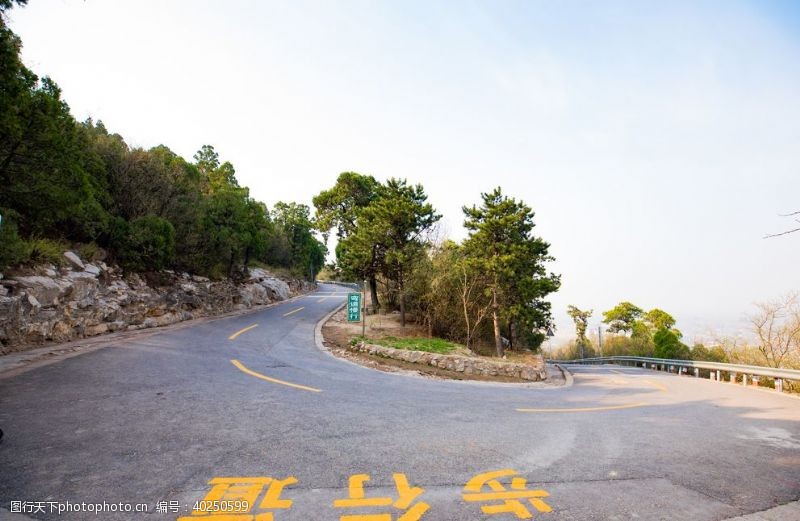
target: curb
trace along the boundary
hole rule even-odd
[[[346,306],[345,302],[318,321],[315,326],[314,335],[315,345],[320,351],[337,360],[362,369],[376,373],[404,377],[416,378],[423,380],[484,387],[493,387],[541,390],[559,390],[571,386],[573,382],[573,377],[569,372],[560,367],[566,382],[562,385],[554,385],[546,381],[513,383],[470,380],[433,379],[414,371],[406,371],[390,372],[380,371],[334,355],[323,343],[322,327],[336,313]]]

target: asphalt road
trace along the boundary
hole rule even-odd
[[[32,519],[146,519],[267,520],[332,520],[358,521],[423,520],[520,519],[527,515],[543,520],[719,520],[793,501],[800,497],[800,400],[734,385],[621,367],[575,367],[572,387],[548,388],[439,381],[373,371],[332,357],[314,346],[314,324],[344,301],[343,288],[322,285],[320,292],[253,313],[204,323],[125,342],[0,380],[0,427],[6,432],[0,447],[0,508],[10,511],[12,501],[43,502],[45,512],[26,513]],[[147,503],[150,513],[55,514],[47,502]],[[191,512],[197,500],[218,501],[222,509],[243,498],[250,500],[250,514],[227,518]],[[157,502],[168,509],[177,505],[180,512],[155,513]]]

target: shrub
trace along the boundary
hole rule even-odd
[[[69,245],[63,242],[44,238],[35,238],[28,241],[29,258],[27,262],[31,264],[53,264],[57,266],[61,266],[65,263],[65,259],[63,253],[69,249]]]
[[[30,249],[28,244],[18,236],[17,226],[15,216],[12,212],[0,211],[3,216],[3,220],[0,224],[0,270],[10,267],[25,263],[30,259]]]
[[[106,256],[106,252],[94,242],[91,242],[80,245],[78,249],[78,253],[81,258],[86,260],[90,262],[93,262],[105,260]]]
[[[151,215],[132,220],[129,224],[122,220],[116,220],[113,226],[114,245],[121,264],[125,269],[135,271],[156,271],[168,267],[174,255],[175,243],[175,232],[171,223],[164,219]]]

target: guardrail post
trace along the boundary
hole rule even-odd
[[[731,372],[729,377],[729,381],[732,383],[734,383],[736,382],[737,374],[738,373],[732,372]]]
[[[716,381],[721,381],[721,373],[718,369],[716,372]]]
[[[713,381],[714,379],[715,381],[715,375],[714,371],[709,371],[709,379]]]
[[[776,391],[781,392],[783,391],[783,380],[779,378],[776,378],[775,381],[775,387]]]
[[[747,386],[747,374],[743,374],[742,377],[742,384],[743,386]]]
[[[694,368],[694,373],[695,377],[699,378],[700,374],[699,376],[699,370],[700,372],[699,368]]]

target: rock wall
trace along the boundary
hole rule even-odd
[[[507,376],[532,381],[541,381],[547,378],[546,369],[543,362],[536,365],[521,364],[517,363],[494,361],[457,355],[448,355],[409,350],[396,349],[362,342],[349,347],[351,350],[385,358],[389,358],[406,362],[427,365],[468,375],[497,376]]]
[[[123,274],[119,268],[99,262],[94,264],[84,262],[74,252],[66,252],[66,267],[40,266],[26,273],[0,279],[0,353],[16,351],[49,341],[62,342],[117,331],[155,327],[204,316],[210,316],[280,301],[313,289],[314,284],[294,279],[283,280],[262,269],[251,269],[247,280],[239,285],[229,281],[211,281],[207,278],[167,271],[158,274],[149,281],[137,274]]]

